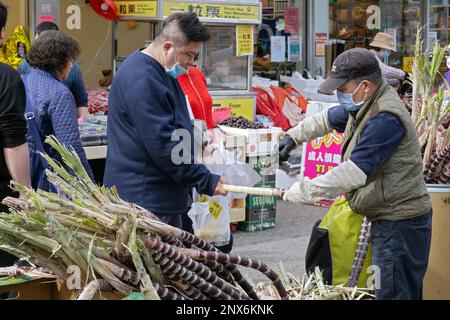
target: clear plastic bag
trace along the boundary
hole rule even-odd
[[[230,240],[230,227],[231,219],[230,215],[231,199],[231,194],[225,197],[219,196],[210,197],[204,196],[194,195],[194,201],[188,215],[193,222],[194,234],[200,238],[216,246],[223,246],[228,244]]]

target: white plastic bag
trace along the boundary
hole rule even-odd
[[[196,195],[190,211],[187,213],[193,222],[194,234],[200,238],[215,246],[223,246],[228,244],[230,240],[230,232],[231,214],[230,210],[231,204],[231,194],[225,197],[219,196],[209,197]]]

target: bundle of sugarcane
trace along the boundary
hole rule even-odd
[[[300,279],[289,273],[284,270],[283,265],[280,265],[279,270],[277,271],[288,293],[291,300],[373,300],[375,297],[374,293],[372,289],[363,289],[355,287],[334,286],[325,284],[320,269],[316,268],[314,272],[309,275],[305,275]],[[277,299],[277,293],[271,284],[261,283],[254,288],[263,300]]]
[[[450,169],[450,131],[449,127],[450,105],[448,98],[450,96],[448,91],[449,85],[445,78],[439,71],[441,65],[445,54],[445,48],[440,47],[439,41],[437,42],[431,54],[423,47],[423,29],[419,27],[416,39],[415,54],[413,66],[413,88],[412,111],[412,118],[417,130],[420,146],[423,152],[423,159],[424,177],[427,183],[436,183],[445,184],[449,183]],[[436,88],[436,83],[442,83]]]
[[[97,186],[90,179],[74,150],[65,148],[52,136],[45,141],[61,156],[63,165],[46,155],[42,155],[53,169],[46,172],[49,181],[60,190],[58,194],[33,190],[12,182],[12,187],[21,193],[21,199],[7,198],[2,202],[11,208],[9,214],[0,214],[0,249],[25,258],[31,263],[48,269],[61,280],[67,281],[74,271],[78,269],[83,291],[79,299],[90,299],[98,290],[115,290],[126,296],[139,291],[148,299],[259,299],[253,288],[238,271],[237,265],[257,269],[270,278],[281,299],[287,299],[287,294],[277,275],[261,262],[221,253],[216,248],[191,234],[163,223],[155,216],[143,208],[126,202],[120,199],[116,190]],[[186,249],[184,244],[190,244],[193,249]]]

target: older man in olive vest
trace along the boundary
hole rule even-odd
[[[336,89],[340,105],[313,117],[308,118],[290,131],[280,144],[280,155],[283,159],[299,144],[325,135],[333,130],[344,132],[345,139],[342,149],[342,164],[324,175],[312,180],[305,178],[293,185],[286,193],[284,199],[293,202],[312,202],[325,198],[332,198],[344,193],[353,211],[368,217],[372,221],[371,236],[373,248],[372,253],[372,262],[381,270],[381,283],[376,292],[376,299],[421,299],[423,279],[427,268],[431,239],[431,224],[432,212],[430,199],[423,177],[420,147],[410,115],[394,90],[383,80],[378,61],[371,52],[365,49],[352,49],[341,54],[335,61],[330,76],[319,89],[322,93],[332,94]]]

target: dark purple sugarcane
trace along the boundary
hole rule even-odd
[[[231,274],[235,280],[247,294],[251,299],[255,300],[259,300],[258,296],[251,285],[246,281],[240,272],[235,265],[228,263],[224,265]],[[184,231],[181,234],[181,239],[195,246],[200,249],[207,251],[220,251],[213,246],[202,239],[199,238],[194,235]]]
[[[441,175],[440,176],[437,180],[437,183],[442,184],[449,184],[450,182],[450,162],[443,170]]]
[[[365,259],[367,255],[368,250],[370,241],[370,237],[371,223],[366,216],[363,220],[361,230],[357,247],[354,259],[350,276],[346,286],[350,288],[356,287],[360,276]]]
[[[163,240],[164,241],[172,245],[174,245],[178,247],[182,248],[186,247],[184,245],[180,240],[175,237],[170,236],[166,236],[162,238]]]
[[[173,275],[164,275],[168,278],[173,281],[174,285],[180,290],[189,298],[195,300],[209,300],[206,296],[201,293],[201,291],[191,286],[188,286],[188,288],[184,288],[179,286],[178,283],[183,281],[182,280],[182,279],[177,276],[172,274]]]
[[[435,179],[437,174],[437,170],[442,163],[445,166],[450,159],[450,144],[440,152],[435,153],[434,157],[432,157],[432,161],[429,169],[427,174],[425,178],[426,182],[430,182]]]
[[[178,288],[181,290],[190,298],[194,300],[208,300],[210,299],[206,296],[199,290],[188,284],[187,283],[187,288]]]
[[[217,274],[220,277],[227,282],[233,285],[233,286],[237,286],[237,285],[234,279],[231,275],[228,269],[222,264],[216,261],[210,260],[204,262],[204,264]]]
[[[247,295],[243,294],[236,289],[232,287],[221,279],[213,272],[206,266],[195,261],[189,257],[181,253],[172,246],[164,243],[155,239],[148,237],[144,241],[147,248],[155,250],[162,253],[169,259],[179,264],[195,273],[206,281],[216,286],[220,289],[225,293],[229,295],[233,298],[237,300],[249,300],[249,297]]]
[[[226,294],[216,286],[209,283],[186,268],[183,267],[179,264],[169,259],[164,255],[160,252],[153,255],[154,261],[160,265],[163,273],[168,278],[172,280],[175,276],[186,281],[196,288],[204,292],[209,296],[214,299],[223,300],[232,300],[232,297]]]
[[[163,300],[187,300],[183,296],[171,291],[163,286],[158,284],[154,282],[153,285],[159,297]]]
[[[231,263],[258,270],[269,278],[272,282],[274,286],[277,290],[279,294],[281,299],[285,300],[289,299],[286,291],[281,281],[276,273],[272,270],[265,264],[259,261],[254,260],[238,256],[221,253],[221,252],[206,251],[200,250],[185,250],[190,252],[201,260],[216,260],[222,263]]]
[[[175,275],[164,275],[169,279],[170,279],[173,285],[179,290],[188,298],[194,300],[208,300],[210,299],[206,296],[199,290],[195,288],[188,284],[186,284],[186,287],[181,286],[182,279]]]

